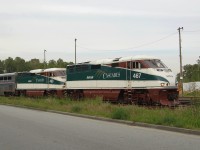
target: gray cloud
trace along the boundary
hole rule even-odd
[[[128,47],[136,47],[145,43],[149,43],[177,31],[178,26],[184,26],[184,31],[182,34],[183,46],[183,54],[187,55],[185,62],[196,63],[195,59],[197,51],[200,47],[198,39],[200,38],[200,32],[195,32],[191,33],[186,31],[200,29],[200,11],[199,7],[200,1],[196,0],[149,0],[142,0],[138,1],[134,0],[51,0],[0,0],[0,59],[4,59],[9,56],[15,57],[19,56],[26,59],[38,57],[42,59],[43,48],[48,50],[47,59],[55,59],[62,58],[73,62],[74,54],[74,39],[78,37],[78,51],[79,61],[89,60],[91,58],[96,59],[100,57],[114,57],[140,54],[150,54],[158,56],[162,58],[176,58],[176,60],[167,63],[176,69],[178,68],[178,34],[159,42],[134,49],[128,50],[123,50]],[[196,54],[192,55],[193,51]],[[105,51],[107,50],[114,50],[112,51]],[[164,52],[167,50],[169,53]],[[99,56],[95,55],[96,52]],[[122,51],[116,51],[120,49]]]

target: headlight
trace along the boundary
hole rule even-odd
[[[165,83],[161,83],[161,86],[165,86]]]

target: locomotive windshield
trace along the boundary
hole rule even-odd
[[[161,60],[155,59],[151,59],[153,60],[145,60],[145,64],[146,62],[150,68],[167,68],[167,67]]]
[[[59,70],[55,71],[51,71],[39,73],[40,74],[46,76],[57,77],[61,77],[66,75],[66,72],[63,70]]]
[[[66,72],[62,70],[58,70],[60,71],[55,71],[54,74],[56,76],[65,76],[66,74]]]

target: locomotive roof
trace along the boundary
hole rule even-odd
[[[43,71],[43,72],[47,72],[60,71],[66,71],[66,68],[49,68],[44,70]]]
[[[0,76],[12,76],[16,74],[17,73],[2,73],[4,74],[0,74]]]
[[[31,70],[30,73],[38,73],[47,72],[60,71],[66,71],[66,68],[49,68],[47,69],[39,69]]]
[[[43,72],[43,69],[33,69],[35,70],[30,70],[30,73],[39,73]]]
[[[141,55],[137,55],[139,56],[134,56],[122,57],[111,59],[102,59],[94,61],[88,62],[91,64],[108,64],[118,62],[122,62],[134,60],[147,60],[151,59],[149,60],[154,59],[159,59],[157,57],[149,56]]]

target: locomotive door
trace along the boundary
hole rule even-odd
[[[127,65],[126,69],[127,67],[126,72],[126,76],[127,84],[127,88],[131,88],[132,72],[131,74],[132,66],[132,61],[128,62],[126,62],[126,67]]]

